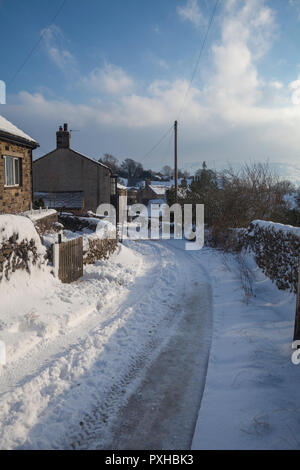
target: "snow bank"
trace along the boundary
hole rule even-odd
[[[258,269],[251,255],[247,254],[247,261],[254,275],[254,295],[245,303],[237,261],[233,255],[222,255],[210,250],[202,250],[201,254],[202,258],[201,265],[209,268],[213,288],[214,330],[205,389],[193,440],[192,449],[204,450],[278,450],[299,448],[299,391],[300,381],[299,366],[292,364],[291,360],[295,307],[295,295],[281,291]]]
[[[33,225],[32,221],[27,218],[22,216],[10,215],[0,215],[0,247],[13,236],[16,235],[18,241],[24,240],[28,242],[33,240],[40,254],[44,253],[40,238]]]
[[[34,268],[38,270],[43,269],[46,264],[45,256],[47,251],[42,244],[39,236],[34,226],[32,221],[25,217],[13,215],[0,215],[0,281],[3,289],[3,284],[9,282],[12,276],[19,270],[31,274]]]
[[[23,212],[22,215],[23,215],[28,218],[32,221],[37,221],[41,219],[49,216],[54,215],[58,212],[57,211],[53,209],[45,209],[41,210],[31,210]]]
[[[143,255],[121,244],[109,261],[101,261],[85,267],[83,278],[71,284],[62,284],[53,277],[51,283],[35,281],[16,295],[5,296],[5,303],[1,302],[0,337],[7,345],[7,362],[0,374],[1,402],[0,411],[0,448],[5,449],[21,447],[30,448],[50,448],[58,438],[62,439],[70,433],[71,426],[77,425],[83,418],[85,411],[93,408],[109,391],[116,380],[124,387],[122,380],[131,366],[134,357],[149,339],[149,333],[164,316],[166,310],[157,308],[151,315],[150,301],[144,305],[145,298],[150,298],[154,280],[160,293],[160,280],[148,279],[147,273],[160,268],[159,260],[147,253]],[[48,416],[51,422],[42,424]],[[77,393],[73,398],[68,395],[73,392]]]
[[[67,230],[71,231],[75,234],[79,234],[73,236],[81,236],[83,232],[90,235],[93,233],[95,238],[108,238],[116,236],[116,229],[114,225],[109,221],[104,219],[100,219],[96,217],[81,217],[66,213],[64,213],[59,215],[59,220],[64,226]],[[89,213],[92,214],[92,212]]]

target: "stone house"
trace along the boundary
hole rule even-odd
[[[13,214],[22,212],[30,209],[33,198],[32,169],[32,151],[40,145],[37,142],[0,115],[0,214]]]
[[[33,182],[35,199],[42,198],[47,206],[60,210],[67,210],[79,214],[83,214],[89,211],[96,212],[98,206],[103,203],[111,203],[111,195],[116,194],[116,179],[109,168],[103,164],[70,148],[70,142],[71,134],[68,129],[68,125],[64,124],[56,133],[56,149],[34,161],[33,164]]]
[[[139,201],[147,206],[149,201],[156,200],[164,200],[166,196],[166,192],[169,188],[169,187],[162,185],[156,185],[152,182],[148,180],[146,180],[145,185],[145,187],[140,190],[139,193]]]

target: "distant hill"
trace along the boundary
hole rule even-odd
[[[270,166],[276,171],[276,173],[284,179],[288,179],[298,187],[300,187],[300,156],[299,159],[299,165],[281,163],[279,162],[270,162]],[[194,174],[196,170],[202,167],[202,161],[200,162],[188,162],[182,167],[186,170],[190,172],[190,174]],[[226,168],[226,164],[222,165],[218,165],[216,169]],[[215,169],[210,164],[208,159],[207,164],[208,168]],[[237,168],[237,165],[233,165],[233,167]]]

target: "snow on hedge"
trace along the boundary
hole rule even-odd
[[[40,254],[44,254],[44,248],[42,244],[39,236],[31,220],[26,217],[22,216],[12,215],[0,215],[0,247],[12,237],[16,236],[17,243],[20,243],[21,241],[25,241],[29,242],[33,240]]]
[[[251,222],[251,225],[260,227],[261,228],[265,230],[269,230],[280,231],[284,233],[288,233],[293,234],[300,237],[300,227],[295,227],[290,225],[286,225],[279,223],[275,223],[271,221],[266,221],[257,219]]]
[[[31,220],[23,216],[9,215],[0,215],[0,280],[1,284],[5,281],[10,282],[11,277],[15,272],[32,274],[34,268],[40,272],[41,268],[46,265],[45,257],[46,253],[46,249],[42,244],[39,236]]]
[[[288,290],[296,292],[297,290],[299,263],[300,245],[300,228],[269,221],[255,220],[249,225],[247,230],[240,231],[239,237],[243,245],[251,250],[254,254],[257,265],[262,269],[263,273],[271,279],[276,284],[279,289]]]

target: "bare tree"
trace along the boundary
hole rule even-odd
[[[119,162],[117,158],[112,155],[108,153],[105,153],[103,157],[104,158],[100,158],[99,161],[107,166],[111,169],[113,173],[116,173],[119,169]]]
[[[162,169],[161,171],[164,176],[171,178],[173,175],[173,170],[169,165],[165,165]]]
[[[132,159],[128,158],[123,161],[121,165],[121,169],[126,173],[129,179],[139,178],[142,176],[143,172],[143,168],[142,164]]]

